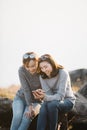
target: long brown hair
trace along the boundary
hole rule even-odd
[[[64,67],[56,62],[53,57],[49,54],[46,54],[42,55],[39,59],[38,64],[39,72],[43,79],[44,77],[44,79],[49,77],[43,72],[41,70],[39,66],[41,62],[45,61],[49,63],[50,64],[51,64],[53,72],[52,70],[51,75],[51,77],[54,77],[58,74],[59,70],[59,69],[63,69]]]

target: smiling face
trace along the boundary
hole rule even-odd
[[[42,61],[39,65],[40,68],[42,72],[44,72],[49,78],[51,75],[52,69],[52,65],[46,61]]]
[[[35,60],[30,60],[26,66],[25,64],[25,68],[32,74],[35,74],[33,73],[37,72],[38,62]]]

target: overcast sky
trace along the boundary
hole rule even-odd
[[[38,55],[44,54],[45,53],[49,53],[61,64],[70,71],[71,70],[82,68],[87,68],[87,57],[86,59],[87,53],[87,0],[0,0],[0,87],[6,87],[13,84],[19,84],[18,69],[22,64],[22,56],[25,52],[30,51],[34,51],[38,53]]]

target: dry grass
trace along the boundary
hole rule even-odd
[[[16,93],[20,86],[13,85],[7,88],[0,88],[0,95],[1,97],[5,97],[11,99],[13,99]]]
[[[81,87],[76,86],[72,86],[72,88],[73,92],[77,92],[80,88]]]

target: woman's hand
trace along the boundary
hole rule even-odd
[[[36,116],[36,113],[33,107],[33,105],[30,105],[29,108],[29,112],[28,110],[25,114],[26,117],[33,118]]]
[[[36,89],[38,90],[32,91],[34,98],[39,100],[43,100],[43,99],[45,96],[45,91],[41,89]]]

